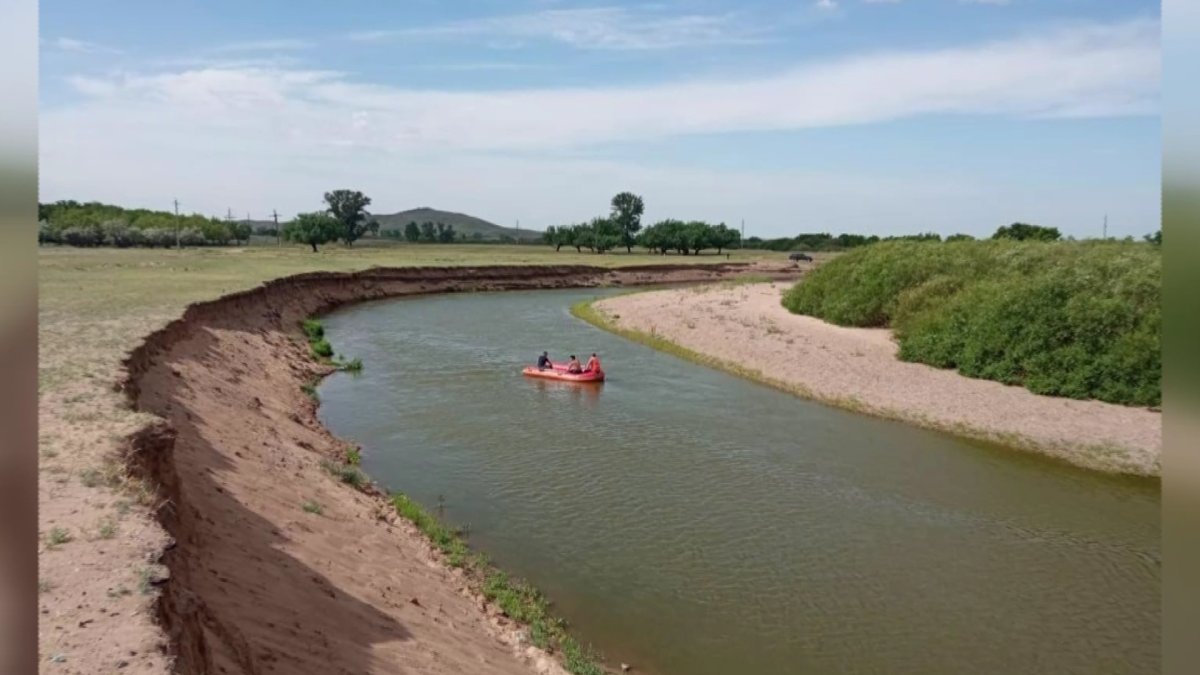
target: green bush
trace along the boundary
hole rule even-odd
[[[959,370],[964,375],[1024,386],[1036,393],[1152,407],[1161,404],[1161,252],[1150,245],[1119,242],[956,241],[947,243],[886,242],[855,250],[823,265],[785,294],[784,305],[793,312],[813,315],[841,325],[893,327],[900,345],[900,359]]]
[[[332,357],[334,352],[332,347],[328,341],[323,338],[310,343],[313,354],[320,358],[328,358]]]
[[[313,319],[305,319],[302,323],[302,328],[305,334],[310,341],[315,341],[324,337],[324,330],[323,325],[319,320]]]

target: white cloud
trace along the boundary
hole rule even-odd
[[[99,54],[103,53],[116,54],[121,53],[121,50],[93,42],[61,36],[50,42],[51,46],[60,51],[87,54]]]
[[[832,11],[838,9],[838,4],[837,0],[816,0],[814,5],[817,9],[825,11]]]
[[[1010,4],[1011,0],[958,0],[962,4],[974,4],[981,5],[1004,6]]]
[[[309,209],[308,196],[321,194],[331,179],[392,198],[379,207],[401,209],[421,202],[467,210],[502,221],[512,213],[533,225],[589,215],[570,210],[606,200],[602,192],[636,185],[676,212],[711,207],[696,217],[733,219],[732,208],[762,222],[809,198],[840,214],[842,227],[880,217],[899,200],[940,204],[972,189],[940,178],[889,182],[886,177],[719,173],[552,159],[547,154],[612,142],[650,140],[677,135],[797,129],[878,122],[928,114],[1031,116],[1100,116],[1157,113],[1160,64],[1157,21],[1135,21],[1117,24],[1080,26],[1051,33],[952,49],[877,53],[804,65],[754,79],[685,81],[638,87],[543,89],[464,92],[409,89],[357,82],[341,72],[281,68],[206,68],[70,80],[84,100],[41,112],[40,141],[43,196],[103,199],[138,205],[189,191],[197,209]],[[964,202],[944,216],[958,218],[974,207]],[[852,196],[855,190],[871,190],[872,201]],[[1009,198],[1029,201],[1013,188]]]
[[[75,110],[98,121],[78,120],[81,125],[97,124],[109,114],[122,119],[143,110],[171,119],[193,119],[202,126],[214,119],[257,135],[267,115],[258,109],[239,110],[236,102],[267,100],[283,105],[319,135],[339,134],[347,105],[376,113],[370,134],[342,140],[398,153],[417,147],[476,149],[540,149],[689,134],[794,129],[876,122],[933,113],[1033,116],[1097,116],[1153,113],[1157,108],[1160,63],[1157,22],[1139,21],[1120,24],[1078,27],[1051,34],[956,49],[883,53],[809,64],[757,79],[688,81],[638,87],[543,89],[476,92],[423,91],[360,83],[332,72],[261,68],[210,68],[155,75],[73,81],[80,90],[107,93],[103,104],[85,103]],[[169,104],[186,104],[195,108],[159,109]]]
[[[238,42],[220,45],[211,49],[212,52],[223,53],[260,51],[287,51],[308,49],[313,47],[313,43],[308,41],[288,38],[290,39],[268,39],[253,41]]]
[[[760,42],[765,39],[765,28],[742,25],[735,14],[696,14],[668,16],[650,10],[619,7],[595,7],[571,9],[550,9],[531,13],[467,20],[425,27],[356,32],[348,36],[354,40],[368,42],[401,38],[412,39],[484,39],[489,46],[511,47],[538,40],[561,43],[580,49],[605,50],[645,50],[678,48],[687,46],[745,44]]]

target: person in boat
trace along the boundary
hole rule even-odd
[[[584,372],[597,372],[601,370],[600,362],[596,354],[592,353],[584,369]]]
[[[567,365],[567,373],[578,374],[582,373],[583,369],[580,363],[577,359],[575,355],[571,355],[569,361]]]
[[[537,367],[539,371],[543,370],[552,369],[553,365],[548,356],[548,351],[544,351],[538,358]]]

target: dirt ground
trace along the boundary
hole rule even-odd
[[[54,673],[140,673],[193,672],[339,672],[553,672],[558,664],[526,649],[513,625],[471,595],[417,532],[380,509],[379,500],[342,486],[320,467],[321,457],[339,447],[315,422],[299,384],[312,375],[291,314],[342,302],[398,291],[468,290],[473,283],[444,278],[437,285],[413,280],[282,284],[287,293],[306,301],[272,308],[241,298],[147,351],[129,371],[121,362],[143,339],[181,316],[188,303],[210,300],[288,273],[412,264],[467,265],[490,260],[578,264],[592,259],[523,247],[429,247],[400,250],[331,251],[315,256],[296,250],[127,251],[47,249],[39,256],[39,670]],[[638,254],[596,261],[611,266],[664,261]],[[645,283],[664,277],[657,271],[614,275],[618,282]],[[125,468],[128,459],[148,470],[130,475]],[[559,276],[550,285],[576,283]]]
[[[961,376],[955,372],[901,361],[896,357],[897,347],[888,329],[845,328],[788,312],[779,302],[786,285],[768,283],[639,293],[609,298],[594,305],[620,328],[650,333],[698,353],[762,374],[784,387],[810,397],[870,413],[981,438],[1050,455],[1084,467],[1115,472],[1157,476],[1161,473],[1162,429],[1161,413],[1139,408],[1037,395],[1023,388]]]

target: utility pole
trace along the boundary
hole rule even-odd
[[[741,239],[739,243],[739,248],[744,248],[745,244],[745,222],[744,217],[741,221]]]
[[[174,199],[175,227],[175,245],[177,250],[181,248],[180,243],[179,209],[179,203],[177,198]]]
[[[277,211],[273,208],[272,215],[274,221],[277,238],[277,247],[281,247],[281,232],[279,228]]]
[[[515,241],[516,245],[520,245],[521,243],[519,228],[520,227],[519,218],[516,221],[516,239]]]
[[[1107,214],[1104,215],[1103,226],[1103,239],[1107,241]]]

